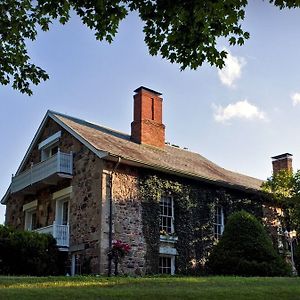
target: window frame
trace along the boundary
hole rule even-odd
[[[40,150],[41,154],[41,161],[44,161],[55,155],[58,151],[59,153],[59,141],[61,137],[61,131],[58,131],[44,140],[40,143],[39,142],[38,149]],[[53,152],[53,148],[54,149],[57,148],[57,150],[54,154]]]
[[[37,209],[35,206],[34,208],[28,209],[24,211],[25,213],[25,219],[24,226],[25,230],[30,231],[32,231],[38,228],[37,223]],[[33,222],[33,217],[35,214],[35,222]]]
[[[37,211],[38,201],[37,199],[35,200],[30,202],[23,205],[24,219],[24,230],[32,231],[33,230],[37,229]],[[31,226],[33,225],[33,220],[32,218],[33,214],[36,214],[35,221],[35,226]]]
[[[175,256],[171,255],[159,255],[159,274],[165,274],[174,275],[175,273]],[[170,267],[165,267],[161,266],[161,259],[169,259],[170,261]],[[169,272],[161,272],[162,269],[168,269],[171,271]]]
[[[222,205],[217,205],[215,206],[214,221],[214,237],[217,241],[223,234],[225,225],[224,218],[224,209]],[[219,221],[219,216],[221,221],[220,223]],[[220,208],[220,212],[218,211]]]
[[[172,234],[175,232],[174,227],[174,219],[175,221],[174,214],[174,200],[172,196],[168,195],[166,196],[162,196],[160,199],[159,205],[160,207],[160,221],[159,226],[160,232],[166,232],[166,234]],[[164,207],[170,208],[166,205],[163,204],[165,203],[164,200],[166,199],[170,199],[171,203],[171,215],[166,214],[162,214],[162,206]],[[163,226],[163,218],[167,219],[166,220],[166,224],[168,223],[168,219],[172,220],[170,226],[166,225],[167,226]],[[168,227],[170,227],[170,231],[169,232]]]
[[[65,188],[54,193],[53,192],[52,198],[55,202],[55,224],[60,225],[69,225],[70,219],[70,208],[71,202],[72,186],[68,186],[70,187]],[[68,203],[67,220],[67,224],[63,224],[65,220],[64,219],[64,205],[67,201]]]

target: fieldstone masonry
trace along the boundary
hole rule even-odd
[[[24,229],[25,217],[23,210],[23,205],[32,201],[38,200],[37,213],[37,219],[38,227],[45,227],[53,224],[55,217],[55,202],[52,198],[52,194],[71,185],[74,188],[70,198],[70,213],[69,217],[70,229],[70,254],[77,254],[80,259],[80,265],[84,262],[88,261],[85,272],[92,273],[100,273],[99,265],[100,253],[101,217],[101,203],[102,161],[82,144],[52,120],[49,120],[46,125],[38,141],[26,162],[22,171],[30,168],[31,164],[37,164],[40,160],[40,152],[37,147],[39,143],[58,131],[63,132],[59,143],[59,147],[62,152],[70,153],[72,151],[74,155],[73,165],[74,171],[72,179],[62,179],[53,185],[39,188],[31,195],[14,194],[9,197],[6,213],[6,224],[19,229]]]
[[[129,244],[132,248],[130,254],[126,256],[120,266],[120,273],[141,275],[146,273],[145,257],[147,248],[143,232],[141,196],[139,194],[139,177],[143,170],[120,163],[117,168],[115,163],[102,160],[50,118],[27,160],[22,171],[30,168],[31,164],[37,164],[41,159],[37,144],[59,131],[63,132],[59,142],[59,147],[62,152],[73,153],[73,162],[74,170],[72,178],[61,178],[53,185],[37,185],[33,194],[27,194],[16,193],[10,196],[8,200],[6,215],[6,224],[19,229],[24,229],[24,219],[23,205],[38,199],[37,214],[38,227],[44,227],[52,224],[55,219],[55,201],[52,197],[54,193],[72,185],[72,192],[70,196],[70,213],[69,217],[70,231],[70,244],[69,251],[70,257],[76,255],[77,273],[107,274],[108,262],[107,254],[109,242],[109,220],[110,216],[109,203],[112,198],[113,209],[112,213],[113,227],[113,239],[119,239]],[[266,218],[270,220],[276,212],[265,207],[264,211]],[[111,189],[110,180],[112,180],[112,191]],[[271,226],[275,224],[267,224]]]
[[[114,228],[114,238],[119,239],[127,243],[131,246],[130,254],[126,256],[121,266],[121,271],[126,274],[134,273],[137,274],[144,274],[145,270],[145,263],[144,258],[146,251],[146,246],[143,234],[141,198],[139,198],[138,187],[138,173],[136,169],[123,166],[121,166],[113,177],[113,198],[114,208],[113,212]]]

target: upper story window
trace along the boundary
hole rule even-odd
[[[224,229],[224,210],[222,206],[218,205],[215,209],[214,224],[214,237],[218,240],[223,233]]]
[[[167,197],[162,197],[160,201],[160,231],[165,233],[168,234],[174,233],[174,207],[173,198],[170,196],[165,196]]]
[[[59,150],[58,144],[61,136],[61,131],[59,131],[49,137],[41,142],[38,146],[38,148],[41,152],[41,161],[43,161],[47,159],[56,154]]]

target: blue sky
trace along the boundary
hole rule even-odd
[[[228,47],[222,39],[218,46],[227,48],[230,53],[225,70],[220,73],[216,68],[205,65],[196,71],[180,71],[178,65],[173,65],[159,57],[150,57],[143,41],[142,25],[136,14],[131,14],[121,25],[117,36],[112,44],[96,42],[92,32],[81,24],[79,19],[74,16],[66,26],[54,24],[49,32],[40,34],[37,41],[30,45],[30,53],[33,61],[48,71],[51,79],[34,89],[34,95],[30,97],[22,95],[8,87],[0,86],[0,103],[1,107],[0,132],[2,139],[0,162],[2,169],[0,176],[0,193],[2,198],[10,182],[11,176],[18,167],[47,109],[51,109],[129,133],[132,119],[133,89],[143,85],[163,93],[164,103],[164,112],[163,119],[166,126],[166,140],[172,143],[199,153],[225,168],[259,178],[264,179],[271,175],[271,156],[287,152],[294,154],[294,169],[300,169],[300,144],[298,123],[300,110],[300,9],[281,11],[266,2],[255,0],[248,7],[243,25],[252,35],[243,47]],[[0,206],[0,224],[4,219],[4,207]]]

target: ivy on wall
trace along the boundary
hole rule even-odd
[[[225,220],[233,212],[243,209],[259,217],[262,217],[262,200],[260,196],[232,190],[204,183],[162,175],[159,176],[148,173],[143,175],[139,180],[142,202],[143,232],[147,246],[146,257],[146,273],[151,274],[158,274],[158,261],[160,241],[159,224],[160,211],[159,202],[162,196],[167,195],[172,195],[174,202],[174,225],[175,233],[178,238],[176,245],[178,255],[176,258],[176,274],[202,274],[204,270],[205,261],[215,242],[213,228],[214,218],[216,206],[220,205],[224,208]]]

